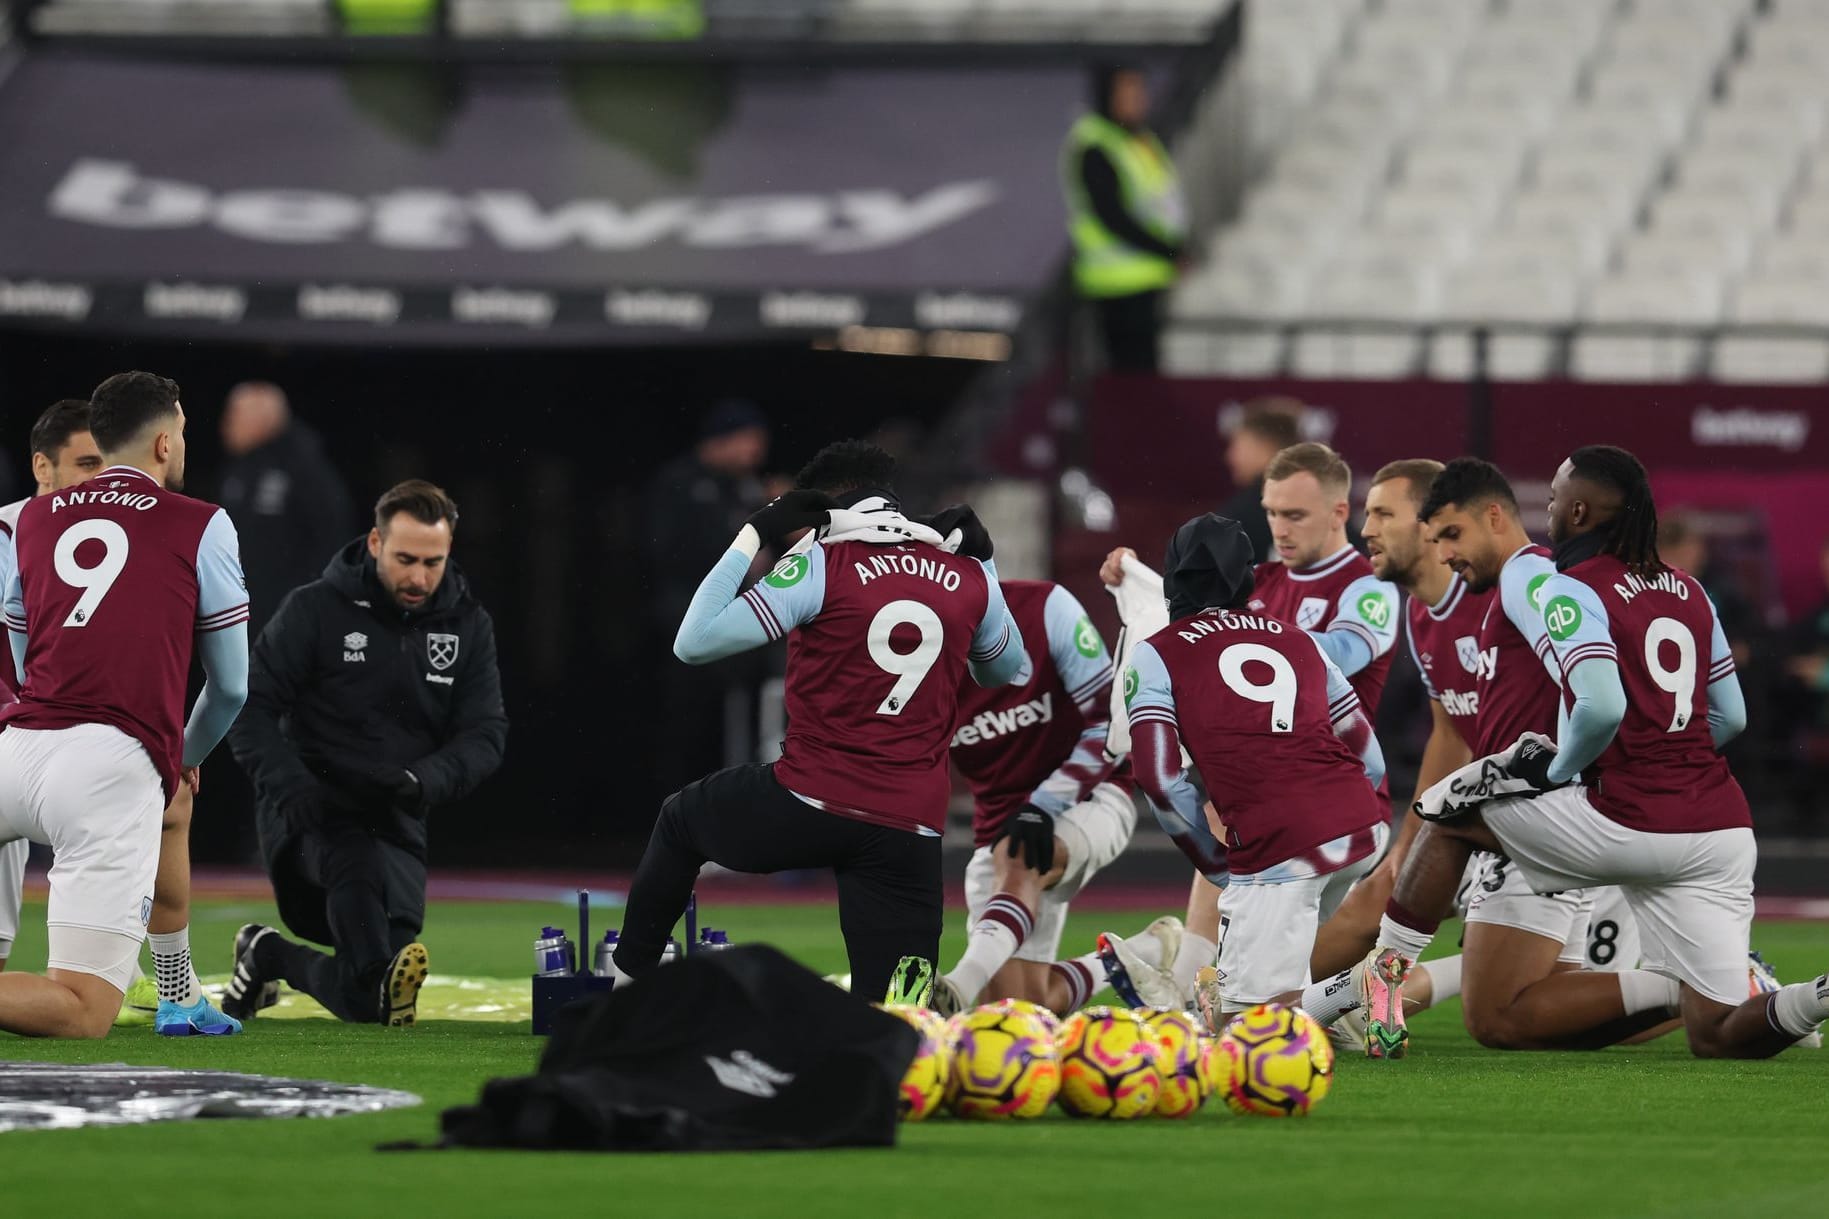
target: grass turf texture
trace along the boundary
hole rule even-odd
[[[1829,1179],[1829,1051],[1793,1050],[1767,1063],[1693,1062],[1677,1036],[1649,1046],[1588,1055],[1504,1054],[1480,1050],[1463,1033],[1458,1002],[1416,1020],[1413,1056],[1395,1065],[1343,1060],[1331,1095],[1308,1121],[1238,1119],[1213,1102],[1190,1122],[1078,1122],[1054,1112],[1040,1121],[986,1126],[939,1119],[904,1128],[898,1149],[802,1154],[611,1156],[463,1152],[380,1154],[371,1149],[383,1140],[435,1138],[438,1110],[473,1099],[484,1079],[530,1071],[542,1044],[521,1024],[428,1021],[403,1032],[309,1020],[259,1020],[245,1037],[161,1039],[147,1029],[117,1030],[105,1043],[34,1043],[0,1035],[0,1058],[192,1066],[369,1083],[421,1094],[424,1107],[334,1120],[210,1121],[0,1136],[0,1207],[6,1215],[111,1216],[130,1206],[243,1207],[265,1216],[436,1215],[442,1219],[578,1212],[636,1215],[875,1216],[972,1214],[1093,1215],[1196,1208],[1231,1216],[1367,1206],[1403,1215],[1736,1216],[1819,1203]],[[525,977],[534,931],[567,912],[551,905],[436,904],[427,931],[435,973]],[[824,973],[844,968],[832,911],[804,905],[717,911],[738,941],[769,940]],[[1766,922],[1754,939],[1787,980],[1809,976],[1829,965],[1829,925]],[[196,910],[192,945],[203,973],[225,971],[234,928],[274,913],[261,905],[217,903]],[[1066,945],[1088,944],[1099,928],[1129,929],[1140,916],[1085,914],[1070,918]],[[42,905],[28,905],[16,964],[43,961]],[[963,930],[955,916],[945,954],[960,950]]]

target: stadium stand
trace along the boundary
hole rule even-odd
[[[1488,330],[1487,371],[1496,378],[1529,379],[1566,371],[1588,380],[1822,381],[1829,371],[1829,145],[1823,138],[1829,91],[1829,4],[1819,0],[1458,0],[1257,0],[1247,11],[1244,69],[1249,112],[1248,182],[1237,215],[1212,235],[1207,260],[1180,288],[1164,355],[1172,371],[1189,374],[1463,378],[1473,369],[1472,328]]]

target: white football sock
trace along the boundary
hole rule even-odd
[[[1078,958],[1053,963],[1049,969],[1063,979],[1067,986],[1069,998],[1064,1009],[1056,1014],[1064,1016],[1085,1005],[1091,998],[1108,984],[1107,970],[1096,952]]]
[[[1617,975],[1625,1011],[1628,1016],[1644,1012],[1661,1010],[1674,1014],[1680,1004],[1680,988],[1675,979],[1645,970],[1627,970]]]
[[[1170,970],[1178,988],[1185,994],[1191,994],[1196,984],[1196,976],[1200,968],[1215,964],[1218,948],[1216,943],[1192,932],[1187,932],[1183,935],[1176,959]]]
[[[1783,1031],[1800,1038],[1813,1033],[1822,1022],[1829,1019],[1829,973],[1811,982],[1795,983],[1783,986],[1774,994],[1769,1010],[1771,1017]]]
[[[1033,927],[1033,916],[1026,906],[1011,894],[1000,892],[993,895],[982,914],[971,928],[965,953],[959,962],[945,975],[957,988],[963,1001],[969,1005],[974,1003],[993,975],[1011,959]]]
[[[1434,936],[1433,932],[1426,933],[1395,922],[1388,914],[1381,919],[1378,947],[1391,949],[1408,962],[1414,962],[1432,943]]]
[[[1358,1008],[1361,1004],[1360,988],[1353,981],[1353,971],[1363,966],[1354,966],[1331,977],[1312,984],[1305,988],[1297,1005],[1324,1027],[1330,1026],[1342,1016]]]
[[[1428,974],[1432,985],[1432,994],[1429,1004],[1432,1008],[1461,993],[1462,967],[1462,956],[1458,955],[1420,963],[1417,968]]]
[[[203,997],[191,960],[188,926],[174,932],[148,934],[148,939],[155,966],[155,976],[159,998],[186,1007],[194,1005]]]

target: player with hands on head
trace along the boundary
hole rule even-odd
[[[1024,662],[1023,640],[1006,611],[993,564],[951,552],[939,532],[903,515],[891,487],[895,461],[873,444],[848,440],[825,447],[799,474],[796,487],[756,513],[701,583],[675,636],[674,655],[688,664],[707,663],[785,638],[787,736],[777,762],[716,771],[666,799],[634,879],[612,970],[622,985],[655,969],[704,862],[752,873],[830,867],[838,879],[840,919],[856,991],[884,995],[896,974],[921,998],[930,987],[944,910],[939,836],[950,791],[946,752],[956,725],[960,685],[969,677],[984,686],[1006,683]],[[763,579],[742,591],[742,582],[763,544],[781,543],[806,530]],[[668,731],[695,732],[697,725],[674,724]]]

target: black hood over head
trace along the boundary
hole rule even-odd
[[[1254,588],[1255,557],[1251,543],[1238,521],[1208,512],[1183,524],[1169,541],[1164,560],[1164,593],[1171,619],[1179,619],[1208,608],[1236,608],[1244,603]]]

